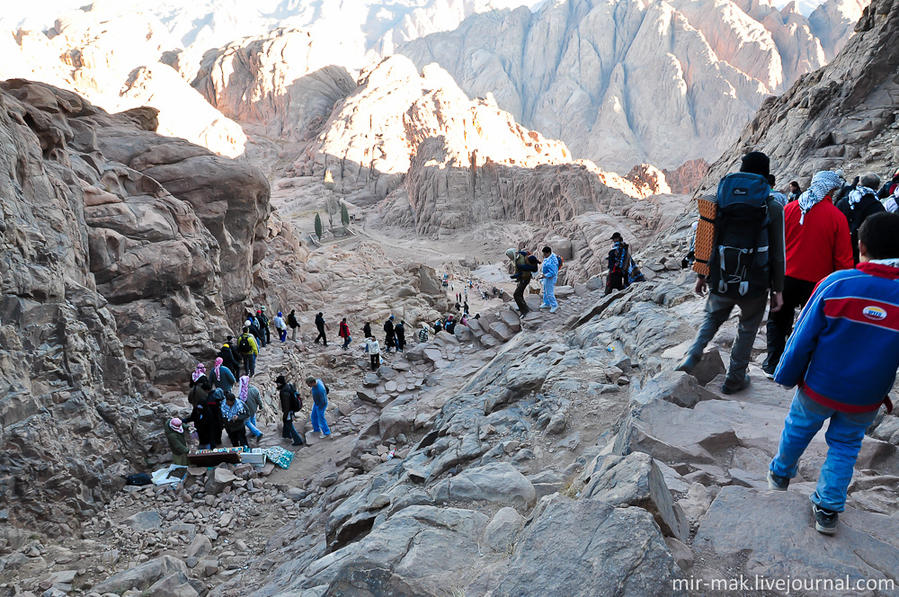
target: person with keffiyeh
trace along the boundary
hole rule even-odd
[[[836,205],[846,218],[848,222],[855,265],[859,263],[858,236],[858,230],[867,217],[881,212],[886,211],[883,205],[877,197],[877,189],[880,184],[880,179],[876,174],[868,173],[860,177],[858,184],[847,193]]]
[[[784,228],[786,259],[782,309],[769,315],[767,326],[767,356],[762,368],[769,377],[773,376],[793,325],[796,308],[805,305],[818,282],[835,271],[854,268],[854,264],[849,227],[845,216],[832,202],[832,194],[841,188],[844,181],[838,173],[830,171],[821,171],[815,174],[809,187],[797,201],[788,203],[784,210]]]
[[[223,360],[221,357],[217,357],[213,368],[210,374],[210,378],[214,386],[221,389],[227,393],[231,392],[233,386],[236,382],[235,376],[230,369],[223,364]]]

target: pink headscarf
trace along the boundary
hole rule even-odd
[[[248,376],[241,376],[239,380],[239,391],[238,396],[240,400],[245,401],[247,400],[248,396],[249,383],[250,379]]]
[[[195,382],[201,377],[206,375],[206,371],[204,363],[198,363],[195,370],[192,374],[192,381]]]
[[[217,382],[221,380],[220,368],[223,362],[223,360],[221,357],[217,357],[215,361],[214,370]]]
[[[178,433],[183,433],[183,428],[181,419],[177,418],[172,418],[169,424],[171,429]]]

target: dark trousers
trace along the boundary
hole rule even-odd
[[[783,306],[778,312],[769,313],[766,329],[767,337],[767,355],[764,365],[766,371],[773,372],[777,366],[785,348],[786,341],[792,331],[796,308],[805,306],[815,287],[816,283],[789,277],[784,279]]]
[[[370,356],[371,368],[372,370],[376,370],[379,368],[380,364],[380,355],[378,354],[371,354]]]
[[[314,342],[318,344],[320,340],[324,340],[323,341],[324,346],[327,346],[327,342],[326,333],[324,328],[318,328],[318,336],[315,338]]]
[[[524,298],[524,294],[529,285],[530,279],[520,279],[513,294],[513,297],[522,315],[527,314],[530,310]]]
[[[226,429],[227,434],[231,443],[233,447],[242,446],[248,446],[248,443],[245,430],[245,426],[241,424],[241,427],[236,429],[230,428]]]
[[[286,413],[282,415],[282,437],[285,438],[292,439],[293,443],[298,445],[304,443],[302,438],[296,430],[293,423],[293,413]]]
[[[344,337],[344,342],[342,346],[343,349],[347,349],[351,341],[351,336],[348,336]]]
[[[606,288],[605,292],[606,296],[615,290],[621,290],[625,289],[624,276],[622,272],[610,272],[608,275]]]
[[[731,350],[731,355],[727,378],[735,381],[742,380],[750,360],[752,347],[768,301],[767,293],[756,297],[735,299],[730,297],[710,293],[706,303],[705,316],[694,343],[687,353],[697,357],[702,356],[706,346],[712,339],[720,327],[729,318],[734,306],[740,307],[740,314],[737,335]]]

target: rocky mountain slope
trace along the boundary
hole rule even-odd
[[[454,31],[426,36],[399,49],[420,67],[433,61],[441,64],[470,96],[494,95],[498,104],[523,124],[566,142],[576,156],[590,158],[605,167],[624,172],[640,161],[671,169],[692,158],[715,159],[753,114],[768,94],[781,92],[802,74],[820,67],[846,41],[847,27],[858,16],[864,3],[854,0],[832,0],[806,20],[791,4],[779,11],[765,1],[719,1],[667,0],[663,2],[590,0],[570,0],[548,3],[535,13],[522,9],[471,16]]]
[[[38,83],[14,79],[0,84],[1,187],[3,260],[2,331],[4,337],[0,372],[3,394],[2,468],[4,513],[19,525],[64,529],[77,517],[89,516],[120,481],[116,476],[129,468],[128,461],[140,463],[149,446],[143,438],[157,424],[159,387],[183,382],[185,371],[219,339],[248,295],[252,265],[263,256],[253,246],[267,234],[269,184],[254,168],[215,156],[199,146],[155,134],[156,112],[147,107],[112,116],[69,92]]]
[[[893,40],[899,27],[899,3],[880,0],[870,4],[855,29],[856,34],[838,56],[827,66],[803,77],[782,96],[768,100],[732,147],[716,162],[703,186],[709,187],[725,172],[734,167],[741,155],[751,148],[769,153],[772,161],[772,170],[782,182],[798,178],[804,189],[816,170],[842,168],[847,176],[872,171],[884,176],[891,176],[899,163],[899,122],[896,117],[896,100],[899,90],[895,75],[899,65],[899,53]]]

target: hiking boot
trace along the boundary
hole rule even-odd
[[[549,311],[551,313],[556,313],[558,310],[558,306],[553,306],[555,307],[551,307]]]
[[[747,372],[741,380],[736,381],[731,378],[726,379],[722,387],[722,393],[727,394],[733,394],[741,391],[747,388],[751,382],[749,374]]]
[[[815,520],[815,527],[817,531],[823,534],[831,535],[835,534],[838,521],[838,512],[833,511],[820,507],[816,504],[812,504],[812,509]]]
[[[689,354],[675,369],[675,371],[681,371],[689,373],[692,373],[693,369],[697,366],[701,359],[701,355],[697,356],[698,355]]]
[[[547,309],[551,308],[550,307],[550,306],[545,304],[541,304],[539,307],[540,310]]]
[[[790,478],[776,475],[769,470],[767,473],[768,486],[770,490],[781,491],[787,491],[790,482]]]
[[[303,446],[306,445],[302,442],[292,442],[291,445],[294,446]]]
[[[767,368],[763,367],[763,371],[766,377],[769,379],[773,380],[775,376],[775,369]]]

